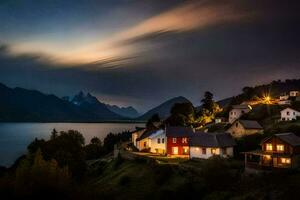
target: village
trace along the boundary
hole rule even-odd
[[[205,125],[200,127],[184,126],[174,126],[162,121],[153,122],[151,128],[141,128],[137,127],[136,131],[132,132],[132,143],[134,147],[129,150],[138,155],[149,156],[162,156],[170,159],[177,158],[197,160],[198,159],[203,160],[215,157],[219,157],[223,159],[232,159],[243,156],[244,158],[245,172],[250,173],[257,173],[265,171],[287,169],[296,169],[300,167],[300,138],[296,133],[290,132],[278,132],[271,134],[256,120],[248,119],[258,106],[276,107],[276,112],[270,114],[275,124],[279,124],[283,125],[299,121],[300,113],[293,105],[300,101],[300,91],[293,90],[273,98],[268,95],[260,99],[243,101],[241,104],[228,106],[228,117],[218,117],[218,114]],[[249,151],[240,151],[241,147],[237,149],[238,142],[252,136],[258,136],[262,139],[257,142],[258,149],[252,149]],[[223,127],[215,129],[211,127]]]

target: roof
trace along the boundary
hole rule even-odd
[[[238,120],[243,126],[245,129],[263,129],[261,125],[256,121],[252,120]]]
[[[276,134],[274,135],[283,141],[293,146],[300,146],[300,137],[299,137],[293,133],[282,133],[280,134]]]
[[[242,105],[234,105],[233,104],[232,109],[250,109],[249,106],[249,105],[244,104]]]
[[[140,137],[135,140],[138,141],[145,139],[146,138],[147,138],[153,134],[155,134],[157,130],[152,130],[150,131],[146,130]]]
[[[158,129],[160,130],[157,130],[152,134],[148,137],[151,138],[151,139],[160,135],[164,134],[165,133],[163,129]]]
[[[167,126],[166,129],[166,136],[169,137],[187,137],[191,136],[194,132],[194,130],[192,128],[188,127],[179,127],[171,126]]]
[[[211,133],[195,132],[190,138],[190,146],[212,147],[226,147],[235,146],[236,144],[235,140],[234,140],[230,134],[226,133]]]
[[[288,107],[284,109],[279,112],[282,112],[288,109],[299,112],[299,111],[291,107]]]

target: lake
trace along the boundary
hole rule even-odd
[[[28,144],[36,138],[42,139],[49,139],[51,131],[55,128],[58,131],[64,131],[72,129],[77,130],[81,132],[85,138],[85,142],[89,143],[90,139],[97,135],[102,141],[109,132],[116,133],[124,131],[130,131],[134,130],[136,126],[144,126],[144,123],[0,123],[0,166],[9,166],[21,155],[26,153]]]

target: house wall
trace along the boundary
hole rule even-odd
[[[151,146],[151,140],[149,138],[145,138],[139,141],[137,141],[137,147],[139,150],[140,151],[144,150],[145,149],[149,149]]]
[[[189,148],[189,138],[187,137],[167,137],[167,154],[170,155],[174,155],[172,151],[173,147],[178,147],[178,154],[175,155],[188,155],[189,155],[189,151],[187,154],[184,154],[184,152],[183,148]],[[183,138],[186,138],[187,142],[183,142]],[[173,138],[176,138],[176,143],[173,142]]]
[[[132,133],[132,138],[131,136],[132,142],[134,145],[135,146],[137,147],[137,140],[136,142],[137,138],[138,138],[143,134],[145,130],[138,130],[140,131],[136,131]]]
[[[281,113],[281,120],[284,121],[289,121],[296,120],[298,116],[299,118],[300,116],[300,112],[297,111],[289,108],[282,110]]]
[[[299,96],[299,91],[290,91],[290,96],[293,97]]]
[[[245,129],[243,125],[238,121],[237,121],[226,131],[229,133],[234,137],[237,138],[247,135],[250,135],[258,133],[262,133],[264,131],[261,129]]]
[[[158,135],[150,139],[151,141],[151,147],[150,152],[155,153],[165,154],[166,153],[167,139],[165,135],[166,134],[162,134]],[[158,143],[158,138],[160,141],[160,143]]]
[[[294,148],[290,145],[288,144],[276,137],[271,137],[271,138],[267,140],[262,143],[262,151],[267,152],[281,154],[279,153],[286,154],[291,154],[295,153],[294,150]],[[284,145],[284,151],[277,151],[276,146],[279,145]],[[272,149],[272,151],[268,151],[267,148],[267,144],[272,144],[273,151]]]
[[[244,108],[246,109],[232,109],[229,113],[229,120],[228,118],[229,123],[232,123],[238,119],[244,114],[250,112],[250,109],[248,108]]]
[[[222,148],[209,148],[203,147],[197,146],[199,147],[190,147],[190,158],[198,158],[207,159],[213,156],[214,155],[218,155],[225,158],[234,156],[233,155],[233,147],[225,147],[226,151],[226,154],[223,153]],[[216,153],[214,154],[212,154],[212,149],[215,149],[216,151]],[[203,151],[203,148],[206,149],[206,153],[204,155]]]

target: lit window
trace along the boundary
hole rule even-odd
[[[284,164],[290,164],[291,163],[291,159],[289,158],[281,158],[281,163]]]
[[[269,155],[264,155],[264,157],[266,160],[270,160],[271,158],[271,156]]]
[[[196,151],[199,151],[199,148],[197,146]]]
[[[178,154],[178,147],[172,147],[172,153],[176,155]]]
[[[176,143],[177,139],[175,138],[173,138],[172,142],[173,140],[173,143]]]
[[[277,151],[284,151],[284,145],[277,145],[276,147]]]
[[[217,151],[215,150],[217,149],[212,148],[211,151],[212,154],[215,155]]]
[[[187,143],[187,138],[182,138],[182,143]]]
[[[157,141],[158,144],[160,144],[160,138],[158,138]]]
[[[188,154],[188,147],[183,147],[183,154]]]
[[[266,150],[268,151],[272,151],[273,149],[273,148],[272,144],[266,144]]]
[[[206,148],[202,148],[202,154],[205,155],[206,153]]]

